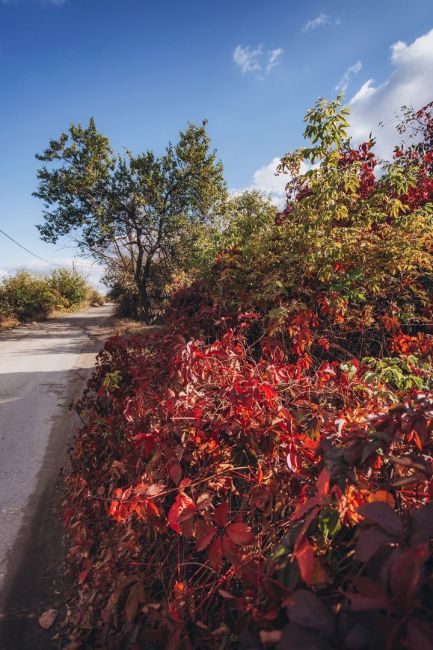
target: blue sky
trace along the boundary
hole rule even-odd
[[[31,250],[49,260],[69,263],[76,252],[64,242],[52,247],[39,241],[35,224],[41,220],[41,204],[30,195],[36,186],[36,154],[72,122],[86,122],[94,114],[98,129],[109,136],[116,150],[128,147],[137,152],[151,147],[160,153],[170,139],[174,140],[187,121],[209,120],[209,132],[223,162],[229,188],[259,187],[281,197],[281,181],[273,176],[274,158],[301,144],[303,114],[318,96],[335,97],[336,86],[345,87],[348,101],[353,98],[354,136],[360,139],[384,119],[389,127],[401,103],[419,104],[433,99],[433,2],[429,0],[367,0],[363,2],[256,0],[194,0],[155,2],[139,0],[0,0],[0,227]],[[0,271],[22,266],[46,267],[0,235]],[[380,147],[388,153],[392,141],[391,126],[380,132]]]

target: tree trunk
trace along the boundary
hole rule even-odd
[[[146,261],[144,265],[138,282],[137,283],[137,314],[138,318],[148,324],[150,323],[152,315],[151,310],[151,302],[148,293],[148,289],[151,266],[152,260],[150,256],[147,256]]]

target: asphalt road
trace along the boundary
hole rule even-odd
[[[75,416],[69,409],[70,403],[78,397],[104,339],[110,332],[111,305],[106,305],[74,314],[0,333],[0,623],[10,616],[37,616],[37,612],[30,612],[35,602],[31,592],[36,586],[39,559],[48,553],[56,554],[56,548],[49,548],[56,543],[44,530],[47,508],[53,507],[53,492],[60,469],[67,464],[67,449],[78,423]],[[21,647],[18,638],[7,646],[14,650]],[[7,647],[0,642],[2,650]]]

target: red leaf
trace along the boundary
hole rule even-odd
[[[263,481],[263,473],[262,466],[259,464],[258,466],[257,479],[259,486]]]
[[[410,542],[412,545],[421,543],[428,542],[431,537],[433,537],[433,501],[414,511],[411,517],[409,529],[410,533]]]
[[[263,393],[268,400],[270,401],[274,400],[277,394],[274,388],[268,384],[260,384],[259,388]]]
[[[180,521],[185,518],[185,511],[191,510],[191,515],[195,510],[195,505],[193,500],[184,492],[180,492],[177,496],[174,503],[170,509],[168,516],[168,524],[173,530],[179,534],[183,534],[180,527]]]
[[[393,562],[391,570],[390,583],[391,589],[394,599],[399,605],[405,609],[412,607],[422,582],[424,564],[429,556],[429,551],[428,544],[422,544],[408,549],[399,554]]]
[[[303,626],[317,631],[327,636],[332,636],[334,628],[334,624],[332,614],[316,595],[312,591],[301,589],[294,592],[290,598],[287,607],[287,613],[290,621]]]
[[[224,534],[222,538],[222,549],[224,557],[230,558],[234,558],[236,555],[238,551],[238,546],[227,536],[229,535]]]
[[[172,481],[178,486],[180,482],[182,477],[182,471],[180,463],[176,461],[170,463],[169,468],[169,475]]]
[[[325,467],[319,475],[317,481],[317,487],[319,495],[324,496],[329,495],[330,475],[328,471]]]
[[[240,546],[247,545],[250,541],[252,536],[252,532],[250,528],[247,524],[243,523],[234,523],[227,526],[226,532],[229,538],[236,544]]]
[[[379,584],[368,578],[361,576],[355,576],[351,582],[355,586],[359,593],[346,593],[351,602],[351,611],[366,611],[374,609],[384,609],[388,611],[393,607],[390,599]]]
[[[356,545],[355,558],[362,562],[368,562],[381,547],[392,542],[395,542],[395,537],[378,528],[370,528],[372,529],[362,530],[357,541]]]
[[[300,543],[295,545],[294,554],[298,563],[301,575],[302,578],[307,585],[311,585],[314,565],[314,552],[312,547],[305,537],[303,537]]]
[[[214,517],[215,522],[218,526],[223,527],[227,524],[228,520],[229,506],[229,502],[227,501],[220,504],[215,508]]]
[[[199,540],[197,540],[196,549],[197,551],[201,551],[205,549],[211,542],[215,536],[217,532],[217,530],[216,529],[212,529],[203,537]]]
[[[82,584],[86,581],[89,575],[90,571],[90,569],[86,569],[82,571],[81,571],[79,575],[79,583]]]
[[[365,504],[358,509],[358,513],[390,534],[399,537],[402,535],[403,529],[401,521],[395,511],[387,504],[383,502],[371,502]]]
[[[208,556],[209,560],[209,563],[214,569],[219,570],[222,564],[222,545],[221,538],[214,538],[209,548],[209,552]]]
[[[316,514],[318,510],[317,506],[322,502],[319,496],[314,496],[309,499],[296,510],[293,514],[291,518],[292,522],[299,520],[301,518],[307,513],[314,508]]]
[[[157,507],[153,501],[145,499],[142,503],[136,503],[135,510],[139,517],[143,519],[150,514],[159,517],[159,511]]]

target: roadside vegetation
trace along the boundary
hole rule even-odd
[[[38,276],[25,272],[18,272],[14,275],[3,278],[0,284],[0,328],[11,326],[31,320],[47,318],[52,313],[58,311],[74,311],[86,304],[100,305],[104,304],[104,297],[87,283],[86,279],[79,274],[66,269],[60,268],[45,276]]]
[[[39,195],[47,202],[43,237],[53,240],[65,229],[66,200],[58,199],[64,178],[91,193],[106,185],[114,190],[106,213],[107,195],[78,209],[75,225],[84,244],[111,258],[112,285],[135,314],[160,320],[159,328],[126,332],[108,339],[85,392],[76,407],[84,423],[74,445],[62,514],[68,537],[68,559],[75,586],[64,623],[69,648],[217,649],[338,650],[431,650],[433,634],[433,298],[433,105],[416,111],[405,109],[400,130],[402,138],[391,161],[377,160],[374,139],[355,147],[348,136],[349,110],[338,100],[319,100],[306,116],[305,146],[283,157],[278,172],[287,175],[287,201],[281,211],[256,191],[227,197],[204,129],[191,127],[157,164],[151,153],[115,163],[91,122],[88,130],[71,127],[72,146],[66,146],[68,134],[52,143],[42,159],[59,161],[66,167],[41,173]],[[103,147],[103,163],[87,156],[87,138]],[[155,233],[168,246],[157,251],[147,238]],[[186,170],[201,164],[206,181],[201,176]],[[175,192],[178,183],[183,186],[182,201]]]

